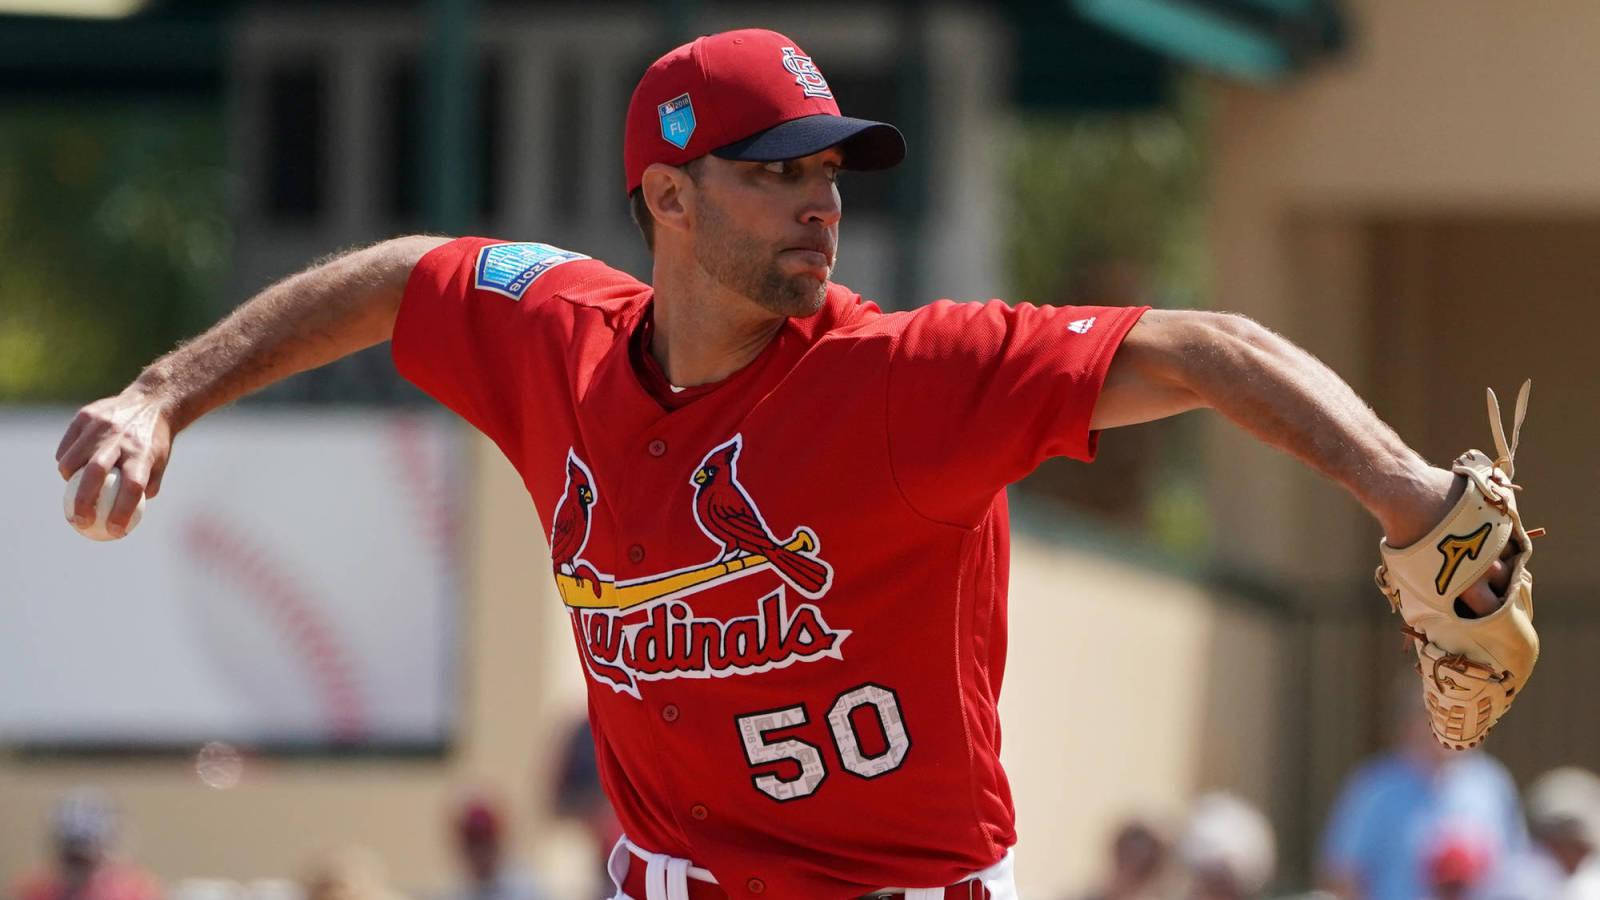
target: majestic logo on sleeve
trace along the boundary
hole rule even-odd
[[[639,680],[724,677],[752,674],[826,658],[841,659],[840,648],[851,631],[829,627],[820,608],[811,603],[790,604],[790,589],[809,601],[822,598],[832,585],[833,569],[820,556],[820,543],[812,530],[797,526],[787,538],[778,538],[737,476],[737,459],[744,446],[740,435],[710,451],[689,478],[695,489],[692,515],[700,530],[717,549],[713,558],[704,563],[623,582],[601,573],[581,557],[589,535],[590,510],[599,495],[591,472],[572,450],[568,453],[566,485],[552,522],[551,545],[557,586],[569,612],[586,668],[596,681],[639,699]],[[750,615],[726,619],[699,617],[684,598],[761,572],[777,576],[778,586],[759,600]]]
[[[788,71],[796,76],[796,81],[802,89],[805,97],[833,99],[833,95],[826,81],[814,63],[810,56],[801,55],[795,47],[781,47],[783,65]]]

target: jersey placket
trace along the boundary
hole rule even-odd
[[[703,563],[715,556],[715,547],[695,525],[692,478],[706,452],[717,444],[723,430],[738,427],[750,389],[758,390],[768,360],[758,360],[712,394],[675,411],[664,410],[641,386],[623,342],[603,361],[587,396],[608,398],[607,409],[582,418],[609,424],[604,440],[591,440],[592,451],[600,455],[610,488],[602,493],[615,544],[616,581],[629,582]],[[716,815],[715,797],[700,796],[672,770],[674,755],[667,747],[682,744],[684,733],[705,733],[721,723],[706,721],[696,711],[695,692],[705,684],[701,679],[645,679],[636,677],[637,699],[626,694],[609,697],[602,705],[612,714],[626,717],[649,739],[649,753],[626,752],[628,764],[651,766],[648,782],[635,787],[657,795],[660,806],[670,810],[671,824],[690,859],[695,861],[695,847]]]

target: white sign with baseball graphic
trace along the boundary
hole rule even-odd
[[[54,444],[69,413],[11,412],[0,421],[0,742],[171,744],[210,740],[286,745],[369,744],[428,746],[445,742],[454,716],[452,686],[461,591],[461,512],[465,489],[466,436],[459,424],[437,414],[274,411],[224,412],[178,437],[161,493],[148,504],[142,524],[121,541],[87,541],[61,520],[61,479],[50,469]]]

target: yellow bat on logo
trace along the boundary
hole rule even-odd
[[[603,579],[599,580],[600,592],[596,597],[592,581],[558,573],[556,580],[562,600],[568,607],[588,609],[626,609],[709,584],[769,562],[767,556],[755,554],[713,563],[685,571],[621,583]],[[816,540],[808,530],[802,528],[784,546],[791,551],[806,552],[816,549]]]

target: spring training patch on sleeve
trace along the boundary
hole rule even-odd
[[[575,260],[590,259],[586,255],[540,243],[495,243],[480,249],[474,269],[474,287],[479,290],[492,291],[519,301],[534,281],[554,267]]]

